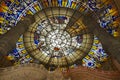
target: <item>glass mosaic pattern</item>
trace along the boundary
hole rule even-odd
[[[44,14],[38,15],[40,18],[39,22],[34,23],[36,24],[32,31],[34,31],[30,33],[31,35],[30,40],[33,36],[32,42],[34,46],[34,47],[29,48],[29,50],[35,50],[35,49],[41,52],[41,53],[45,55],[44,57],[38,56],[42,59],[40,61],[44,60],[44,63],[54,64],[58,65],[56,64],[62,61],[60,60],[56,60],[64,56],[67,56],[72,55],[72,57],[69,57],[68,61],[70,62],[68,63],[73,63],[77,57],[71,54],[75,52],[79,48],[84,51],[83,52],[83,53],[87,52],[88,55],[82,60],[83,64],[83,66],[93,67],[100,67],[100,63],[97,63],[96,59],[103,62],[107,60],[107,53],[103,50],[102,45],[97,37],[94,34],[94,38],[91,34],[84,35],[87,33],[86,28],[80,21],[73,22],[74,23],[75,23],[73,27],[65,27],[70,23],[72,24],[72,18],[76,19],[74,10],[85,13],[89,10],[90,10],[96,13],[98,18],[99,18],[97,22],[98,22],[103,29],[106,29],[106,31],[115,37],[119,37],[119,27],[118,29],[119,23],[119,14],[116,6],[112,0],[38,0],[40,1],[34,0],[5,0],[0,2],[0,33],[1,35],[5,33],[13,27],[22,19],[28,14],[34,15],[36,13],[42,10]],[[10,60],[14,60],[15,64],[19,64],[28,62],[32,62],[33,60],[29,54],[28,55],[29,51],[26,51],[25,45],[23,41],[24,41],[24,37],[22,35],[16,44],[16,48],[8,54],[8,59]],[[57,9],[57,11],[56,11],[51,7],[58,7],[66,8],[63,13],[62,10]],[[64,65],[68,64],[65,58],[63,58],[63,63],[57,64],[60,65]],[[91,48],[89,49],[83,49],[87,46]],[[51,8],[51,12],[47,11],[48,7],[49,9]],[[83,34],[80,34],[81,30],[83,30]],[[73,10],[70,14],[69,11],[71,9]],[[53,59],[49,56],[52,54]],[[49,57],[51,58],[47,58],[46,55]],[[80,46],[86,46],[84,47],[80,48],[82,47]],[[55,52],[53,54],[52,50],[53,51]],[[78,53],[79,55],[79,50]]]

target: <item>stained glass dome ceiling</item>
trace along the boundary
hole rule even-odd
[[[58,65],[60,66],[65,65],[73,64],[76,60],[81,59],[82,59],[84,54],[88,53],[92,45],[93,39],[93,35],[87,33],[86,27],[79,21],[77,21],[77,23],[71,27],[67,27],[68,22],[69,24],[69,19],[74,16],[72,16],[75,11],[74,12],[71,8],[70,10],[70,12],[68,8],[53,8],[52,7],[50,12],[50,9],[44,9],[44,11],[41,11],[35,15],[36,19],[36,23],[33,24],[29,29],[24,36],[24,40],[27,51],[33,56],[39,60],[47,64]],[[80,31],[84,31],[86,33],[84,34],[79,34]],[[57,13],[50,14],[52,11]],[[49,13],[47,12],[48,10],[49,12]],[[67,14],[66,12],[67,10]],[[59,11],[56,11],[57,10]]]
[[[10,60],[14,60],[16,65],[17,64],[21,64],[25,63],[32,62],[35,60],[39,61],[45,64],[59,66],[63,66],[68,65],[75,64],[76,61],[82,61],[83,66],[93,67],[100,67],[100,63],[98,61],[102,62],[107,60],[107,56],[108,56],[104,50],[103,51],[102,45],[99,40],[95,35],[88,33],[87,26],[84,25],[81,21],[81,16],[86,13],[90,10],[95,13],[99,19],[97,21],[103,29],[106,29],[106,31],[115,37],[117,37],[119,33],[119,28],[118,30],[119,22],[119,15],[117,9],[112,0],[38,0],[40,1],[34,0],[3,0],[5,1],[1,1],[0,10],[0,24],[1,22],[0,29],[0,33],[3,34],[9,30],[16,25],[19,20],[24,18],[27,14],[35,15],[36,20],[34,24],[30,26],[30,27],[26,33],[20,37],[20,38],[16,44],[16,48],[10,53],[9,52],[8,59]],[[9,27],[7,26],[10,25]]]

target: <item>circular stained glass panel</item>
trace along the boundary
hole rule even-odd
[[[91,47],[93,43],[93,35],[88,33],[87,30],[87,28],[82,24],[81,20],[76,17],[78,16],[75,16],[73,17],[74,10],[72,9],[63,8],[62,7],[63,11],[67,11],[68,13],[64,14],[63,16],[62,12],[54,14],[56,13],[50,15],[46,9],[45,10],[40,12],[35,16],[36,20],[36,22],[32,25],[31,26],[27,32],[25,33],[24,37],[24,41],[26,48],[28,52],[29,53],[36,59],[37,59],[41,62],[45,64],[59,66],[65,66],[73,64],[76,61],[81,59],[82,60],[85,55],[89,52]],[[51,8],[52,12],[55,12],[53,11],[59,8]],[[71,21],[73,22],[70,21],[74,19],[78,21]],[[70,13],[71,11],[71,14],[68,14]]]

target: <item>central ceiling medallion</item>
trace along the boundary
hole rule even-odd
[[[92,35],[87,32],[87,28],[81,22],[81,20],[78,20],[72,23],[74,24],[70,26],[71,22],[70,21],[75,17],[72,17],[72,15],[74,12],[74,10],[73,9],[61,8],[51,8],[52,11],[45,9],[44,11],[40,11],[39,13],[35,15],[36,21],[33,25],[30,26],[29,30],[25,33],[24,37],[24,41],[26,49],[30,55],[37,59],[44,64],[58,66],[63,66],[72,65],[75,61],[83,59],[87,54],[89,51],[92,45],[93,39],[93,35]],[[57,12],[50,15],[50,12],[54,12],[54,10],[60,10],[58,14]],[[68,13],[65,13],[66,12]],[[63,14],[64,13],[66,14]],[[72,14],[69,14],[70,13]]]

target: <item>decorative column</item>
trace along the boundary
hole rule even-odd
[[[95,16],[92,16],[95,14],[91,13],[89,14],[85,14],[82,18],[82,20],[85,26],[87,26],[87,27],[89,31],[97,36],[101,42],[103,47],[106,51],[110,53],[109,55],[111,56],[118,61],[119,64],[120,62],[120,42],[111,35],[106,31],[102,28],[100,26],[98,22],[97,24],[97,20]]]
[[[0,59],[2,59],[2,62],[0,62],[0,65],[6,64],[3,62],[5,62],[5,58],[3,61],[2,57],[3,59],[7,54],[8,53],[13,49],[15,48],[16,44],[16,43],[19,38],[27,29],[34,21],[34,17],[29,15],[25,17],[24,20],[19,21],[18,24],[9,31],[1,36],[0,43]]]

